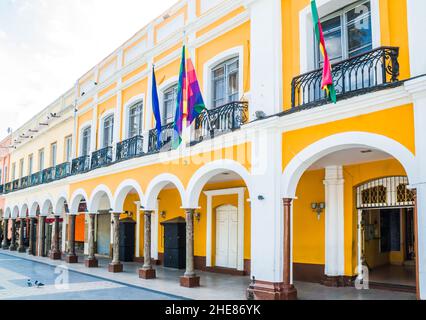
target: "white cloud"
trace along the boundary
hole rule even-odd
[[[176,0],[164,0],[158,1],[144,0],[0,0],[0,139],[6,135],[7,127],[17,128],[71,87],[79,77],[109,54],[136,32],[176,2]]]

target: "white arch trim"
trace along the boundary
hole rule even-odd
[[[112,207],[115,212],[122,212],[125,200],[129,192],[134,189],[137,193],[139,197],[139,201],[143,203],[144,195],[141,187],[137,181],[132,179],[129,179],[124,181],[120,184],[116,190],[113,202],[113,206]]]
[[[54,211],[55,215],[64,215],[65,213],[64,205],[66,202],[69,206],[67,198],[68,200],[68,198],[66,193],[64,193],[60,195],[54,205]]]
[[[11,216],[11,211],[10,207],[7,207],[4,214],[4,219],[9,219]]]
[[[69,208],[70,214],[78,214],[78,210],[80,202],[83,198],[87,203],[87,207],[89,207],[89,199],[84,189],[79,189],[75,191],[74,192],[71,197],[70,206]]]
[[[27,209],[28,211],[28,215],[29,213],[29,208],[27,203],[24,203],[21,207],[19,217],[24,218],[26,218],[27,214]]]
[[[400,162],[406,171],[410,182],[414,181],[416,172],[415,167],[415,157],[405,146],[394,140],[382,135],[363,132],[347,132],[330,136],[314,143],[307,147],[294,157],[286,167],[282,176],[281,183],[281,198],[295,198],[297,186],[301,177],[306,170],[318,160],[331,153],[343,150],[354,148],[364,147],[377,149],[386,152]]]
[[[89,212],[96,212],[99,210],[99,206],[101,198],[105,195],[108,197],[109,203],[112,207],[114,198],[111,191],[110,190],[106,185],[98,185],[93,191],[90,198],[88,208]]]
[[[55,203],[52,197],[49,196],[45,198],[44,199],[41,203],[42,203],[41,212],[40,212],[42,216],[47,216],[49,213],[49,207],[52,206],[52,212],[55,213],[53,212],[54,208],[54,203]]]
[[[187,190],[187,194],[188,196],[185,202],[184,207],[189,208],[199,208],[199,198],[202,191],[204,187],[208,182],[212,178],[217,175],[224,172],[231,171],[239,175],[245,183],[247,187],[250,195],[252,190],[252,179],[250,174],[244,166],[237,162],[232,160],[219,160],[207,164],[200,168],[196,172],[192,177],[188,185]]]
[[[41,203],[39,200],[34,200],[31,204],[31,206],[29,208],[29,216],[32,217],[36,217],[37,213],[37,207],[40,207],[40,212],[41,210],[40,202]]]
[[[171,174],[166,173],[158,176],[153,179],[148,186],[146,193],[145,199],[143,200],[142,205],[145,210],[150,210],[154,211],[157,206],[157,202],[158,196],[162,189],[167,185],[171,183],[177,188],[181,197],[182,205],[184,205],[186,196],[185,189],[181,181],[176,176]]]
[[[17,219],[19,216],[19,206],[17,205],[16,204],[13,208],[13,210],[11,214],[11,218],[13,219]]]

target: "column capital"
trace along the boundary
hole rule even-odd
[[[283,198],[283,203],[285,207],[287,207],[291,206],[292,203],[294,199],[292,198]]]

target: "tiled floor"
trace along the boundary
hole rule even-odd
[[[138,278],[137,272],[141,265],[136,263],[125,263],[124,273],[112,274],[107,271],[108,260],[100,259],[100,268],[92,269],[85,268],[82,257],[79,264],[69,265],[61,261],[53,261],[47,258],[29,256],[25,254],[0,250],[0,299],[100,299],[124,299],[128,300],[153,299],[177,299],[182,298],[208,300],[246,300],[246,289],[251,281],[248,277],[223,275],[203,272],[198,272],[201,278],[201,287],[193,289],[184,288],[179,285],[179,278],[185,271],[157,267],[157,280],[144,280]],[[304,300],[412,300],[416,299],[415,294],[377,290],[357,290],[353,288],[328,288],[318,284],[298,282],[294,284],[298,290],[299,299]],[[59,271],[63,268],[69,268],[70,272],[69,280],[70,288],[60,291],[54,287],[55,281],[59,275],[53,272],[59,266]],[[25,287],[28,278],[36,279],[45,283],[46,287],[41,289]]]
[[[393,284],[398,285],[409,286],[416,287],[416,271],[415,266],[397,266],[387,265],[385,266],[379,267],[370,271],[370,281],[380,283]]]

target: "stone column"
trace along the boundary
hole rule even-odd
[[[2,245],[2,249],[7,250],[9,248],[7,236],[8,226],[9,219],[8,218],[4,218],[3,221],[3,234],[4,236]]]
[[[20,221],[20,226],[19,239],[19,243],[18,252],[23,253],[26,251],[24,243],[24,227],[26,223],[26,218],[21,218]]]
[[[39,251],[38,255],[44,257],[46,256],[45,243],[46,237],[45,233],[46,221],[46,217],[44,216],[39,216],[39,237],[38,241],[39,247]]]
[[[114,273],[115,273],[123,272],[123,265],[120,261],[120,251],[119,253],[120,237],[119,231],[120,223],[120,217],[121,213],[114,212],[113,215],[113,259],[111,263],[109,264],[108,271]]]
[[[145,211],[144,214],[144,263],[143,268],[139,270],[139,277],[143,279],[152,279],[156,278],[156,271],[152,268],[151,249],[151,221],[152,215],[155,211]]]
[[[335,287],[344,286],[344,206],[344,191],[343,166],[331,166],[326,168],[326,173],[324,182],[325,188],[325,200],[326,205],[325,212],[325,275],[321,283],[326,286]]]
[[[12,228],[11,243],[9,249],[11,251],[15,251],[17,250],[16,241],[16,219],[14,218],[12,218]]]
[[[194,217],[195,209],[185,209],[186,217],[186,271],[184,275],[180,279],[180,286],[191,288],[200,286],[200,277],[195,275],[194,262]]]
[[[34,242],[35,224],[35,219],[36,218],[32,217],[28,219],[30,219],[29,232],[29,246],[28,251],[27,251],[29,255],[35,255],[34,250]]]
[[[297,300],[297,290],[291,282],[291,213],[292,199],[283,199],[284,205],[284,242],[283,249],[284,247],[283,258],[283,280],[282,289],[281,300]]]
[[[59,216],[55,216],[54,225],[54,240],[52,244],[52,247],[50,255],[50,259],[55,260],[61,260],[61,254],[59,240],[59,222],[60,218]]]
[[[96,213],[89,213],[88,237],[89,244],[88,251],[88,256],[85,260],[85,266],[89,268],[94,268],[98,267],[98,261],[95,256],[95,221]]]
[[[65,259],[67,263],[73,264],[78,263],[78,257],[75,252],[75,231],[76,215],[69,215],[69,245],[68,254],[67,254]]]

